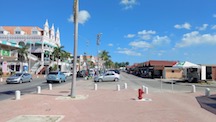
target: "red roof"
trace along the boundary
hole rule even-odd
[[[30,35],[32,33],[32,29],[36,26],[2,26],[4,30],[8,31],[10,34],[14,34],[14,30],[18,27],[27,34]],[[35,28],[39,31],[43,31],[41,28],[37,27]]]
[[[172,66],[176,64],[178,62],[176,61],[171,61],[157,60],[150,60],[146,62],[144,62],[145,67],[146,66],[150,66],[148,65],[153,66]]]

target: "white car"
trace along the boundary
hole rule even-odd
[[[109,71],[101,75],[97,76],[94,78],[94,82],[110,81],[119,81],[120,79],[120,75],[116,73],[113,71]]]
[[[72,76],[72,73],[70,72],[61,72],[67,77]]]

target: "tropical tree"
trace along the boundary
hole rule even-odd
[[[59,59],[61,58],[64,46],[58,46],[54,48],[53,55],[53,59],[56,60],[57,60],[57,68],[58,66],[57,70],[59,70]]]
[[[25,44],[22,48],[18,49],[17,53],[18,51],[18,61],[22,62],[21,64],[21,68],[20,68],[22,72],[23,70],[23,63],[29,60],[28,57],[28,52],[29,54],[28,49],[28,48]],[[29,68],[30,68],[30,67],[29,66]]]
[[[100,57],[104,62],[103,66],[105,64],[106,66],[107,63],[106,62],[112,57],[108,54],[110,53],[108,52],[104,50],[99,54]]]

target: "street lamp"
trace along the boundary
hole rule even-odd
[[[73,98],[77,97],[76,96],[75,90],[76,86],[76,73],[77,75],[76,71],[77,67],[76,69],[77,57],[77,50],[78,34],[78,15],[79,7],[78,3],[79,5],[79,0],[74,0],[74,4],[73,8],[74,14],[74,56],[73,60],[74,58],[73,65],[73,74],[71,86],[71,92],[70,96]]]

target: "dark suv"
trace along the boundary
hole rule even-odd
[[[118,70],[110,70],[108,71],[113,71],[118,74],[120,74],[120,71]]]

